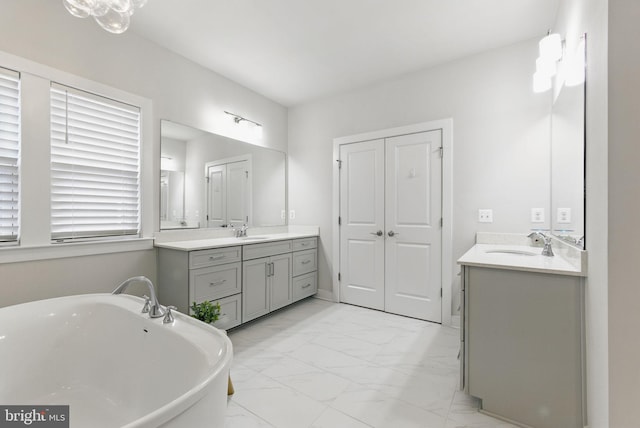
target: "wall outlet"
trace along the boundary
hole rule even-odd
[[[558,208],[557,211],[557,223],[561,223],[565,224],[567,223],[571,223],[571,208]]]
[[[281,210],[281,219],[284,219],[282,220],[286,219],[286,210]]]
[[[485,223],[492,223],[493,221],[493,214],[492,209],[479,209],[478,212],[478,222]]]
[[[531,211],[531,222],[534,223],[543,223],[545,220],[544,212],[544,208],[532,208]]]
[[[293,220],[294,218],[295,220],[296,216],[295,210],[290,210],[289,213],[289,219]]]

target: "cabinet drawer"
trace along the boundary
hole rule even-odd
[[[243,246],[243,260],[248,260],[253,259],[286,253],[292,251],[292,240],[287,240],[285,241],[280,241],[267,243],[247,245]]]
[[[293,285],[293,299],[298,300],[312,295],[317,292],[317,272],[312,273],[308,274],[294,278]]]
[[[189,268],[193,269],[241,261],[241,246],[236,247],[216,248],[216,249],[192,251],[189,254]]]
[[[216,301],[220,304],[221,310],[219,319],[213,324],[215,327],[223,330],[230,329],[241,324],[241,294],[236,294]]]
[[[293,251],[297,251],[306,250],[310,249],[317,248],[317,238],[313,237],[314,238],[309,238],[299,239],[293,240]]]
[[[311,250],[297,252],[293,254],[293,277],[315,271],[317,268],[317,252],[316,248]]]
[[[197,304],[203,301],[217,299],[241,292],[241,263],[237,262],[229,264],[205,268],[190,270],[189,275],[189,284],[191,301],[191,305],[194,300]]]

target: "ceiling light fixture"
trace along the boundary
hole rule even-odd
[[[130,22],[130,18],[136,9],[143,7],[147,2],[147,0],[62,0],[65,7],[74,17],[85,18],[92,16],[97,23],[104,29],[109,32],[116,34],[120,34],[124,32],[129,28]]]

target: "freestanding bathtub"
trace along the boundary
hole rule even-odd
[[[70,428],[124,427],[128,428],[157,427],[223,427],[226,409],[228,375],[232,357],[232,344],[223,332],[183,314],[174,312],[175,322],[163,325],[163,318],[151,319],[141,312],[144,300],[129,295],[90,294],[36,301],[0,309],[0,405],[70,405]]]

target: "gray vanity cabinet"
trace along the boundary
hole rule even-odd
[[[190,251],[183,251],[165,248],[158,248],[158,292],[160,301],[165,305],[175,305],[181,313],[190,313],[190,307],[193,302],[200,303],[204,301],[218,302],[221,307],[221,314],[219,319],[214,325],[221,329],[228,329],[241,324],[242,246],[237,246]]]
[[[158,247],[158,295],[163,305],[175,305],[181,313],[190,313],[190,304],[206,301],[218,302],[221,307],[221,318],[213,325],[222,329],[228,329],[267,314],[304,298],[314,295],[317,291],[317,237],[310,237],[257,243],[217,248],[190,250],[178,245],[169,249],[170,244]]]
[[[575,276],[468,266],[463,266],[462,295],[462,383],[469,394],[482,400],[481,408],[484,412],[535,428],[582,428],[584,419],[583,396],[583,303],[582,278]]]

